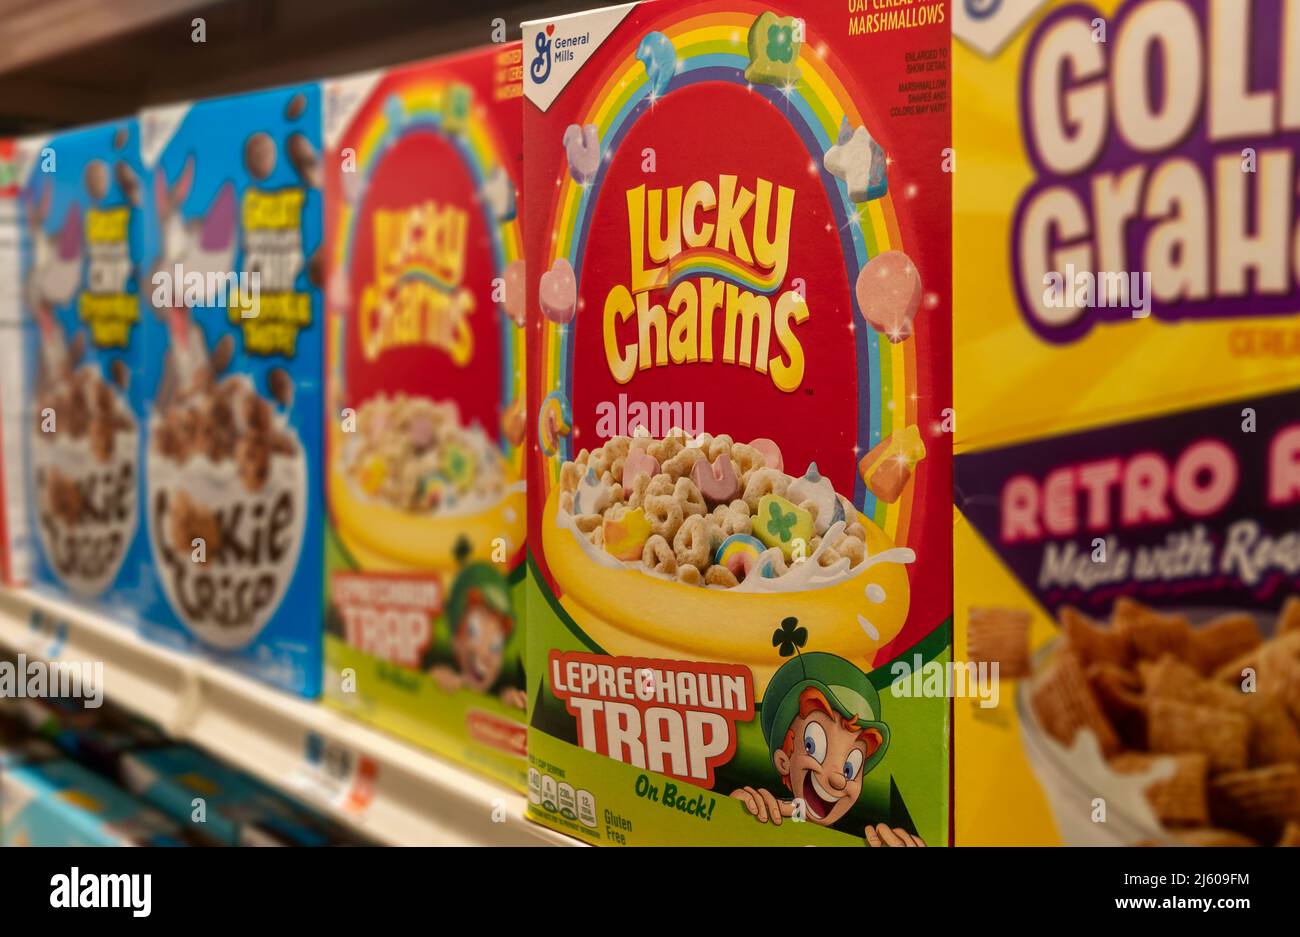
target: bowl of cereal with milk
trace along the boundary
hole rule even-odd
[[[119,388],[104,380],[99,368],[87,364],[41,387],[37,394],[31,446],[31,464],[37,533],[51,568],[71,592],[83,598],[99,596],[115,579],[134,535],[138,517],[138,424]]]
[[[1068,845],[1300,845],[1300,722],[1300,598],[1290,597],[1277,613],[1234,608],[1155,609],[1124,596],[1114,603],[1109,621],[1097,621],[1066,605],[1057,610],[1061,634],[1038,652],[1031,672],[1017,690],[1017,714],[1026,755],[1041,785],[1063,841]]]
[[[498,446],[478,424],[465,425],[456,402],[400,393],[374,395],[357,407],[351,423],[333,429],[332,468],[329,477],[331,510],[340,536],[348,550],[376,568],[420,566],[457,569],[456,544],[469,543],[471,558],[490,559],[496,541],[511,557],[523,543],[525,517],[524,486]]]
[[[819,636],[819,648],[852,660],[869,660],[903,628],[911,598],[906,566],[916,558],[910,549],[899,547],[810,464],[799,476],[786,473],[778,444],[764,438],[742,443],[724,435],[676,433],[663,438],[619,436],[564,463],[544,509],[542,536],[548,566],[564,593],[562,605],[584,631],[609,653],[669,658],[686,656],[747,663],[761,687],[774,671],[770,647],[773,624],[791,615]]]
[[[147,464],[147,513],[150,541],[164,595],[184,625],[203,642],[224,650],[239,649],[254,640],[274,614],[293,579],[304,535],[310,489],[304,448],[284,409],[260,394],[247,374],[230,374],[218,379],[206,369],[191,383],[161,396],[151,417]],[[287,375],[276,370],[272,391],[282,398],[290,394]]]

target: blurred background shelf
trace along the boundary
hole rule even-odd
[[[318,705],[275,691],[210,663],[144,642],[133,630],[86,609],[30,591],[0,588],[0,645],[31,660],[103,663],[103,685],[110,701],[152,721],[178,740],[190,741],[317,809],[371,840],[391,845],[575,845],[571,840],[528,822],[524,817],[524,797]]]
[[[451,0],[193,0],[0,0],[0,135],[42,131],[56,127],[108,119],[150,105],[337,75],[491,43],[496,19],[504,21],[508,39],[518,39],[520,21],[608,4],[597,1],[575,4],[570,0],[496,0],[488,5]],[[195,17],[204,21],[204,42],[194,42]]]

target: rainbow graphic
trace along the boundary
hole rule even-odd
[[[775,271],[764,271],[757,267],[745,264],[731,254],[711,246],[706,245],[685,250],[670,259],[666,285],[673,285],[682,280],[705,276],[714,276],[745,287],[757,293],[772,294],[782,285]]]
[[[451,144],[463,161],[480,192],[494,171],[506,164],[502,157],[504,148],[483,111],[467,100],[465,87],[453,81],[443,81],[416,74],[400,86],[393,88],[384,106],[373,111],[366,126],[351,128],[351,138],[355,139],[357,192],[363,191],[387,152],[409,135],[434,132]],[[504,411],[524,393],[524,330],[515,326],[498,304],[502,355],[500,400]],[[509,264],[523,256],[522,235],[517,217],[503,222],[493,217],[489,202],[480,202],[492,240],[495,270],[502,275]],[[341,199],[333,248],[332,269],[347,269],[352,252],[358,213],[353,202]],[[340,310],[331,310],[337,322],[332,328],[329,363],[338,388],[344,387]],[[513,447],[501,434],[500,448],[516,470],[522,474],[522,448]],[[402,273],[449,290],[452,285],[441,282],[431,270],[413,267]],[[327,290],[327,305],[333,303]]]
[[[811,32],[805,36],[798,59],[799,81],[785,88],[747,82],[744,72],[749,63],[748,31],[760,14],[774,7],[738,0],[699,4],[697,14],[675,21],[669,16],[644,28],[666,34],[676,50],[678,66],[665,95],[698,82],[729,82],[750,88],[787,116],[815,163],[836,219],[847,271],[857,271],[879,252],[907,249],[902,242],[892,195],[860,204],[850,200],[845,184],[822,168],[823,155],[836,141],[842,120],[871,128],[873,121],[859,111],[855,100],[866,101],[865,95],[849,93],[841,77],[852,74]],[[855,329],[860,391],[868,394],[869,406],[859,407],[858,452],[863,455],[895,430],[916,422],[917,359],[914,340],[892,345],[856,319]],[[580,125],[595,124],[604,154],[616,149],[631,126],[656,103],[644,65],[635,57],[639,34],[594,86],[596,90],[580,108]],[[604,176],[605,159],[595,179],[583,186],[565,172],[550,212],[553,244],[539,268],[548,270],[556,258],[568,258],[580,283],[586,233]],[[686,250],[670,263],[669,281],[700,275],[717,275],[764,293],[771,293],[781,285],[709,247]],[[542,319],[542,385],[570,400],[573,362],[572,329]],[[854,503],[898,544],[907,544],[915,485],[909,485],[896,504],[880,502],[858,478],[854,493]],[[558,482],[560,464],[572,458],[572,440],[566,437],[546,463],[546,490]]]

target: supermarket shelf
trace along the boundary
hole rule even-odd
[[[315,79],[418,59],[489,43],[499,19],[509,38],[518,38],[520,21],[597,6],[609,0],[496,0],[488,7],[449,0],[0,0],[0,135],[37,132],[114,118],[153,105]],[[205,23],[203,41],[194,41],[194,20]]]
[[[130,629],[82,607],[29,590],[0,589],[0,644],[33,660],[103,663],[103,686],[107,699],[155,722],[177,739],[192,741],[251,774],[299,798],[373,841],[396,845],[573,845],[574,841],[528,822],[524,817],[524,797],[314,703],[294,698],[206,661],[151,644]]]

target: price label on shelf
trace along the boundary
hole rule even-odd
[[[343,811],[359,816],[364,814],[374,799],[379,766],[373,758],[354,751],[347,746],[314,732],[308,732],[304,738],[304,759],[296,784],[310,796]]]
[[[37,649],[39,654],[47,660],[57,660],[61,654],[67,639],[68,626],[65,621],[57,620],[40,609],[33,607],[30,617],[30,630],[41,639]]]

